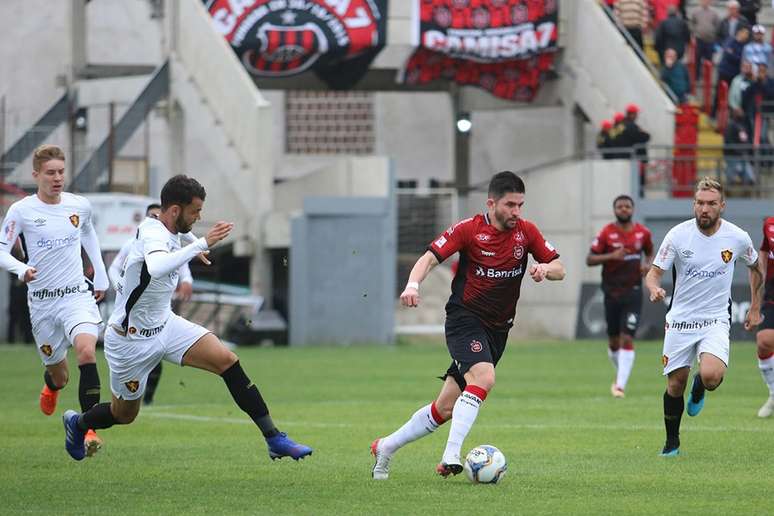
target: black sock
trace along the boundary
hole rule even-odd
[[[100,381],[96,364],[94,363],[79,365],[80,374],[79,385],[79,400],[81,407],[81,411],[85,412],[98,403],[100,398]]]
[[[162,371],[162,362],[159,362],[157,365],[149,374],[146,386],[146,390],[144,396],[144,403],[152,403],[154,396],[156,390],[159,382]]]
[[[80,429],[85,431],[89,429],[103,429],[112,427],[114,425],[119,423],[114,417],[110,409],[110,402],[105,402],[96,404],[90,409],[79,416],[78,421],[78,425]]]
[[[682,396],[676,397],[672,397],[665,391],[663,398],[664,418],[667,440],[667,444],[674,448],[679,446],[679,431],[681,418],[684,408],[684,400]]]
[[[691,391],[691,395],[694,402],[698,401],[702,399],[705,393],[705,387],[702,381],[699,373],[694,374],[694,379]]]
[[[62,389],[54,383],[52,378],[48,370],[47,370],[45,371],[44,372],[44,381],[50,390],[55,391]]]
[[[265,437],[271,437],[277,434],[278,432],[271,418],[267,407],[257,387],[252,383],[243,370],[238,360],[237,362],[221,374],[233,398],[237,404],[244,412],[248,414],[259,428]]]

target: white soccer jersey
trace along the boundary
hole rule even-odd
[[[674,226],[666,235],[653,262],[655,266],[666,271],[674,266],[675,280],[671,306],[666,318],[670,328],[679,331],[697,331],[714,321],[728,320],[734,264],[739,257],[749,267],[757,261],[757,252],[749,235],[737,226],[723,219],[717,232],[711,236],[705,236],[698,228],[694,218]]]
[[[186,263],[198,253],[208,249],[204,238],[196,239],[181,251],[181,238],[189,235],[172,234],[159,219],[146,218],[137,229],[137,237],[132,243],[120,269],[116,288],[117,294],[114,311],[109,320],[110,326],[130,338],[147,339],[155,336],[161,332],[171,314],[171,299],[178,282],[178,270],[182,264]],[[166,273],[154,275],[154,271],[149,269],[147,261],[148,256],[159,252],[175,256],[176,263],[166,267]]]
[[[94,268],[94,286],[96,290],[108,290],[108,279],[100,253],[97,237],[91,222],[92,205],[84,197],[64,192],[58,204],[47,204],[40,200],[37,195],[32,195],[12,204],[4,218],[0,240],[0,265],[23,278],[25,271],[33,266],[37,271],[37,278],[28,284],[28,296],[31,306],[41,301],[64,297],[74,292],[87,290],[83,269],[81,246],[85,248]],[[9,254],[19,234],[22,236],[28,260],[27,264],[18,261]]]
[[[115,289],[121,276],[122,267],[136,238],[133,238],[126,241],[114,258],[108,269],[108,275],[112,284]],[[189,265],[187,262],[178,269],[179,278],[177,284],[186,283],[192,284],[193,280]]]

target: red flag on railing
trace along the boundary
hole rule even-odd
[[[704,77],[703,86],[703,98],[704,106],[703,111],[707,114],[711,114],[712,104],[712,97],[711,93],[712,87],[712,80],[714,67],[711,61],[704,59],[702,62],[702,77]]]
[[[729,84],[725,81],[719,81],[717,86],[718,88],[718,92],[717,97],[718,97],[716,117],[716,132],[720,133],[724,132],[728,122],[729,116],[728,96],[729,92]]]

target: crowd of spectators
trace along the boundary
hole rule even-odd
[[[642,129],[637,122],[640,109],[636,104],[632,103],[626,106],[625,113],[619,112],[615,113],[612,120],[603,120],[597,138],[597,147],[604,159],[630,159],[634,156],[641,161],[647,161],[647,150],[644,144],[648,143],[650,139],[650,134]]]

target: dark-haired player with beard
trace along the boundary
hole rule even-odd
[[[660,284],[664,271],[671,270],[674,280],[672,297],[666,319],[662,361],[667,382],[663,400],[666,442],[660,455],[667,457],[678,456],[680,443],[679,432],[684,407],[689,416],[697,416],[702,409],[706,398],[705,391],[713,391],[722,383],[729,361],[729,344],[731,288],[735,263],[739,258],[748,267],[751,292],[751,304],[745,320],[745,329],[750,330],[759,324],[761,318],[760,307],[763,279],[758,263],[758,254],[749,235],[743,230],[721,217],[725,204],[723,186],[716,180],[704,177],[697,185],[694,201],[694,217],[673,227],[664,238],[645,280],[651,302],[662,302],[667,294]],[[686,405],[683,398],[694,357],[699,360],[699,371],[694,377]]]
[[[242,369],[238,357],[231,351],[210,331],[171,312],[171,299],[177,284],[179,267],[230,235],[233,223],[218,222],[200,239],[190,234],[191,226],[199,220],[206,193],[204,189],[195,179],[179,174],[166,182],[161,193],[161,213],[158,219],[146,218],[139,226],[135,241],[122,265],[118,283],[116,303],[105,334],[105,354],[110,370],[112,402],[98,404],[81,414],[68,410],[63,416],[66,438],[66,450],[77,461],[84,457],[83,433],[88,428],[100,429],[133,422],[138,414],[149,374],[162,359],[184,366],[199,368],[221,376],[237,405],[250,416],[265,438],[272,459],[288,456],[297,460],[312,453],[311,448],[293,441],[275,427],[259,390]],[[181,241],[190,242],[181,248]]]
[[[443,477],[460,473],[463,469],[460,457],[462,444],[476,419],[480,406],[495,384],[495,367],[504,352],[508,333],[513,323],[522,280],[527,272],[535,282],[564,279],[565,270],[554,247],[547,242],[534,224],[520,217],[525,200],[525,186],[522,180],[510,171],[495,174],[489,184],[486,212],[456,223],[430,244],[427,250],[415,263],[400,299],[404,306],[415,307],[420,303],[419,286],[433,268],[459,251],[459,265],[452,284],[452,293],[446,306],[445,340],[453,362],[443,376],[444,384],[435,401],[421,408],[401,427],[386,437],[374,440],[370,448],[376,460],[372,472],[374,480],[388,479],[390,460],[396,451],[407,444],[433,432],[443,423],[452,418],[446,447],[436,471]],[[528,254],[532,255],[537,263],[528,266]]]
[[[616,376],[611,386],[611,394],[617,398],[623,398],[625,389],[634,364],[635,355],[633,338],[639,323],[642,305],[642,277],[648,270],[653,258],[653,247],[650,230],[643,225],[632,221],[634,202],[629,195],[620,195],[612,202],[616,221],[605,226],[593,240],[586,262],[588,266],[602,265],[602,284],[608,339],[608,355],[616,371]]]

